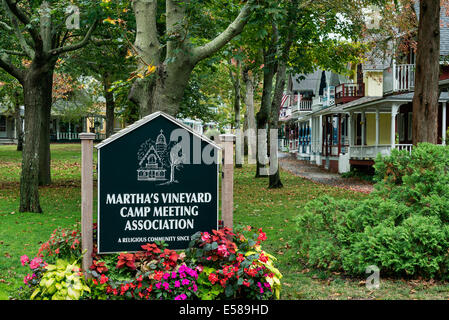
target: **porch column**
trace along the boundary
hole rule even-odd
[[[319,117],[319,133],[318,148],[322,147],[321,148],[321,152],[322,154],[323,137],[323,119],[321,114]]]
[[[59,117],[57,118],[56,119],[56,139],[59,140],[60,138],[60,121]]]
[[[446,145],[446,125],[447,127],[446,118],[446,108],[447,102],[443,102],[442,105],[442,144],[445,145]]]
[[[379,145],[380,135],[379,129],[380,125],[380,112],[378,107],[376,110],[376,130],[375,143],[377,147]]]
[[[314,134],[313,136],[313,121],[311,117],[309,120],[309,132],[310,136],[309,145],[309,153],[312,153],[312,147]]]
[[[361,126],[362,132],[362,139],[361,144],[362,146],[366,145],[366,118],[365,111],[362,111],[361,115],[362,127]]]
[[[353,112],[349,112],[348,120],[347,125],[347,134],[349,149],[352,145],[353,141],[352,128],[353,116]]]
[[[341,152],[341,114],[338,114],[338,156],[340,156]]]
[[[399,108],[399,105],[397,104],[393,104],[391,108],[391,131],[390,142],[392,150],[394,148],[395,148],[396,122],[396,116],[398,112]]]

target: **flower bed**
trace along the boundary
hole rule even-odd
[[[165,243],[154,243],[143,245],[141,251],[134,253],[125,253],[103,255],[97,254],[95,244],[92,255],[93,263],[88,272],[91,277],[85,280],[79,266],[82,256],[80,244],[80,233],[76,230],[70,231],[62,229],[55,230],[48,241],[41,246],[36,257],[31,260],[25,256],[21,257],[22,265],[30,267],[31,272],[23,279],[26,286],[23,292],[23,297],[33,299],[97,299],[120,300],[127,299],[150,300],[180,300],[247,299],[279,299],[281,287],[280,280],[282,276],[275,266],[276,258],[263,250],[260,243],[267,239],[262,229],[255,229],[248,226],[235,233],[227,228],[194,234],[188,249],[178,252],[167,248]],[[94,225],[94,238],[96,234],[96,226]]]

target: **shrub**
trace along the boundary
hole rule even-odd
[[[301,260],[311,266],[336,271],[343,271],[352,275],[362,275],[368,265],[377,265],[383,274],[449,278],[448,266],[449,238],[449,148],[424,143],[413,149],[411,156],[407,151],[393,150],[389,157],[375,159],[376,179],[375,190],[364,200],[352,200],[336,199],[326,196],[314,200],[308,203],[296,218],[298,234],[297,241]]]

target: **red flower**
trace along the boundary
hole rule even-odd
[[[244,272],[250,276],[253,277],[255,277],[257,274],[258,273],[256,269],[250,269],[244,268]]]
[[[213,284],[215,284],[218,280],[219,282],[219,279],[217,275],[213,273],[211,273],[208,278],[209,281]]]
[[[159,254],[161,251],[156,244],[153,243],[153,244],[148,243],[148,244],[140,246],[146,251],[147,256],[148,255],[155,254]]]
[[[102,274],[100,278],[100,284],[103,284],[107,282],[108,281],[108,277],[103,274]]]
[[[262,253],[260,253],[259,258],[258,260],[264,263],[266,263],[268,260],[268,256],[267,256]]]
[[[245,279],[243,282],[243,286],[244,285],[248,287],[250,286],[250,282]]]
[[[93,260],[93,262],[90,268],[91,270],[95,270],[99,273],[103,273],[108,271],[108,268],[106,267],[104,262],[99,262],[95,260]]]
[[[133,254],[121,253],[118,258],[119,261],[118,262],[116,268],[119,269],[126,265],[128,267],[133,270],[135,270],[136,269],[134,256]]]
[[[262,228],[260,228],[259,231],[259,235],[257,239],[261,241],[265,241],[267,239],[266,234],[267,233],[262,232]]]
[[[242,254],[238,254],[238,256],[236,258],[237,261],[241,263],[244,259],[245,261],[245,256]]]
[[[154,274],[153,278],[158,281],[161,281],[162,277],[163,277],[164,273],[163,271],[155,271]]]

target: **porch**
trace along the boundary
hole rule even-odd
[[[344,83],[335,87],[335,104],[342,104],[347,103],[360,98],[364,97],[365,93],[365,87],[364,83]]]
[[[413,146],[413,123],[412,104],[413,92],[404,94],[386,97],[381,99],[373,100],[357,106],[351,106],[343,108],[349,113],[349,161],[370,160],[374,160],[378,154],[385,156],[390,155],[392,149],[405,150],[411,153]],[[449,115],[446,110],[447,93],[441,93],[439,104],[438,129],[439,134],[438,141],[439,144],[446,144],[446,132],[448,128],[449,120]]]
[[[12,144],[17,143],[17,134],[15,128],[15,120],[13,116],[9,116],[5,114],[1,115],[0,113],[0,144]]]

